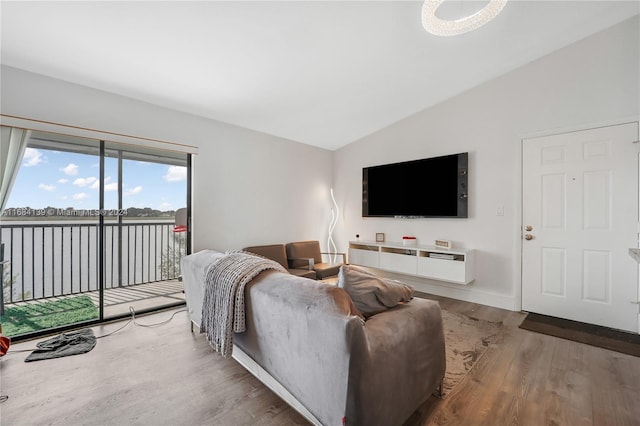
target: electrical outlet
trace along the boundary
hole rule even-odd
[[[500,205],[499,205],[496,210],[496,216],[504,216],[504,206]]]

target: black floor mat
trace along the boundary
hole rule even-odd
[[[27,362],[56,358],[85,353],[90,351],[96,346],[96,339],[92,329],[82,329],[82,330],[65,333],[59,335],[43,341],[36,344],[38,349],[29,354],[25,360]]]
[[[529,313],[520,326],[523,329],[554,336],[611,350],[640,357],[640,335],[600,326],[547,316],[534,313]]]

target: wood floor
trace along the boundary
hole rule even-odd
[[[211,351],[203,336],[190,333],[187,312],[180,312],[167,324],[151,328],[130,325],[114,335],[100,339],[93,351],[83,355],[30,363],[22,362],[29,352],[11,352],[35,347],[35,342],[22,342],[11,347],[10,354],[0,360],[0,394],[9,396],[8,400],[0,405],[0,425],[291,425],[306,424],[305,420],[233,360],[224,359]],[[518,329],[523,314],[432,296],[447,310],[493,321],[503,321],[505,325],[499,339],[458,386],[443,400],[431,397],[406,421],[405,426],[432,425],[640,425],[640,358]],[[136,318],[140,324],[156,323],[168,319],[175,310]],[[123,322],[94,327],[97,337],[121,327]]]

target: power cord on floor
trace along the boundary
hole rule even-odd
[[[164,325],[168,323],[174,318],[176,314],[183,312],[185,312],[188,310],[186,308],[179,310],[175,312],[166,320],[157,323],[151,324],[141,324],[136,322],[135,319],[135,311],[130,305],[129,310],[132,316],[132,321],[133,321],[135,325],[143,327],[151,328],[160,326]]]

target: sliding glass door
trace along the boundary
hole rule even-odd
[[[0,242],[4,247],[2,315],[3,333],[12,336],[25,336],[126,315],[133,309],[138,313],[184,302],[179,267],[180,257],[186,253],[188,232],[180,223],[186,223],[189,159],[188,154],[33,131],[31,135],[19,171],[0,220]]]
[[[105,235],[105,289],[110,289],[105,294],[105,317],[120,316],[129,312],[129,306],[140,312],[185,301],[180,278],[180,258],[186,254],[187,228],[180,225],[181,212],[187,212],[188,158],[186,154],[137,148],[110,143],[105,145],[105,170],[113,170],[113,174],[106,173],[104,186],[105,202],[104,229]]]

